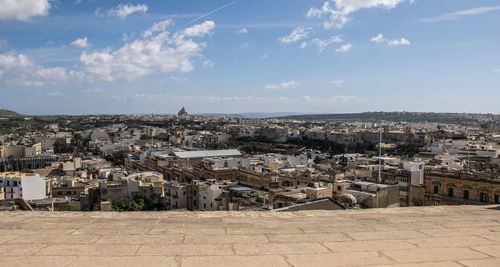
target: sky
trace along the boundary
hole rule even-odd
[[[132,1],[110,0],[0,0],[0,107],[26,114],[128,114],[175,113],[184,105],[189,113],[243,113],[247,112],[342,113],[373,111],[396,111],[500,113],[500,0],[195,0]]]

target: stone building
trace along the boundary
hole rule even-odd
[[[491,176],[478,173],[469,173],[461,171],[449,171],[448,170],[426,170],[425,175],[425,205],[437,205],[476,204],[500,204],[500,179]]]

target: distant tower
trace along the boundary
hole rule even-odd
[[[186,110],[184,106],[183,106],[179,112],[178,113],[178,117],[182,119],[186,119],[189,115]]]

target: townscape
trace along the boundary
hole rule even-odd
[[[500,126],[498,118],[492,115],[458,114],[462,120],[448,118],[449,122],[428,122],[415,120],[411,122],[372,119],[365,114],[363,119],[328,120],[324,118],[309,119],[302,117],[250,118],[226,116],[190,115],[184,106],[176,115],[109,115],[30,117],[3,110],[0,121],[3,131],[0,136],[0,188],[1,208],[5,210],[98,211],[158,211],[162,210],[211,211],[287,211],[357,209],[466,204],[471,205],[498,204],[500,200]],[[401,117],[440,117],[440,115],[400,113]]]

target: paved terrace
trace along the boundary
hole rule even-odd
[[[220,212],[96,213],[0,212],[0,266],[211,266],[271,266],[275,267],[304,266],[344,266],[348,265],[405,266],[500,266],[500,207],[465,206],[461,207],[436,207],[350,211],[315,211],[291,213],[253,212]]]

